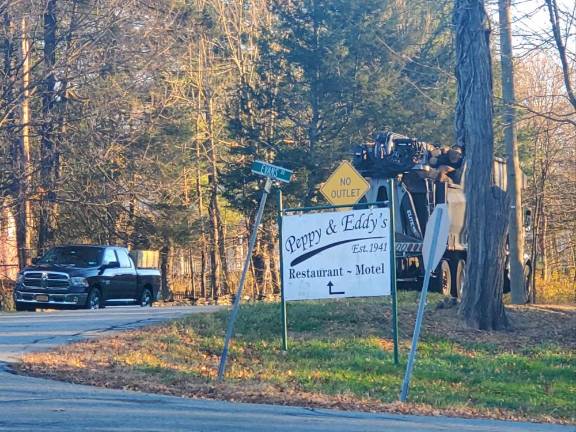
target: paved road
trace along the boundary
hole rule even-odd
[[[64,344],[83,339],[96,337],[127,329],[150,325],[196,312],[216,310],[214,306],[196,307],[165,307],[143,308],[136,306],[117,306],[95,311],[85,310],[66,310],[29,313],[0,313],[0,362],[10,362],[18,359],[23,353],[46,350],[58,345]]]
[[[376,431],[399,432],[445,431],[480,432],[576,432],[576,427],[447,418],[373,414],[263,405],[241,404],[213,401],[195,400],[125,391],[101,389],[9,374],[8,365],[0,363],[0,431],[59,431],[160,431],[164,432],[189,431],[314,432],[318,431],[343,432]],[[0,360],[13,361],[22,353],[48,348],[71,341],[158,322],[190,313],[211,310],[206,308],[160,308],[144,309],[126,307],[92,312],[74,311],[28,314],[0,314]]]

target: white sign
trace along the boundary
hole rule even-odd
[[[436,268],[446,249],[450,225],[450,220],[446,204],[438,204],[435,208],[427,223],[425,233],[422,250],[424,262],[425,270],[432,271]],[[431,251],[434,236],[436,240],[434,251]],[[439,218],[437,232],[435,234],[435,229]]]
[[[390,294],[389,217],[389,208],[380,208],[339,212],[286,216],[282,218],[282,248],[284,296],[287,301],[347,297],[382,296]]]

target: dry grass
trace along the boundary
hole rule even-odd
[[[545,304],[576,304],[576,270],[566,273],[554,272],[548,281],[544,281],[539,275],[536,275],[536,291],[538,303]]]

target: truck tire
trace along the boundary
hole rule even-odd
[[[448,260],[442,260],[439,265],[435,272],[436,276],[435,278],[431,278],[430,283],[430,287],[431,291],[439,292],[446,296],[451,296],[452,286],[452,279],[450,266]]]
[[[143,307],[152,306],[153,300],[152,291],[148,288],[144,288],[140,297],[139,303],[141,307]]]
[[[89,293],[87,299],[85,306],[86,309],[90,309],[93,310],[102,308],[103,302],[104,304],[100,290],[97,288],[92,288]]]
[[[454,277],[453,296],[458,298],[458,300],[462,301],[464,283],[465,277],[465,267],[466,265],[465,260],[461,259],[457,261]]]

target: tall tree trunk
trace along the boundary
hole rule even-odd
[[[19,264],[21,268],[29,263],[31,243],[31,229],[30,225],[31,219],[31,208],[29,198],[29,185],[31,178],[30,157],[30,47],[28,39],[27,18],[22,18],[21,25],[22,40],[21,45],[22,67],[23,75],[22,79],[21,126],[21,139],[17,142],[17,146],[14,152],[14,159],[16,163],[18,179],[18,188],[16,204],[17,209],[16,222],[16,232],[18,247]]]
[[[15,97],[17,82],[16,78],[17,64],[16,29],[9,12],[8,6],[5,6],[2,21],[3,33],[6,37],[2,40],[3,72],[4,80],[1,84],[3,102],[8,110],[3,120],[6,140],[10,145],[12,168],[12,186],[10,191],[14,199],[10,200],[15,217],[16,231],[17,255],[20,268],[26,265],[28,248],[26,245],[27,227],[26,208],[23,204],[26,197],[25,187],[27,178],[23,171],[23,154],[22,138],[19,134],[18,121],[15,108],[18,103]]]
[[[252,263],[254,270],[255,299],[262,299],[264,295],[265,291],[265,257],[263,251],[263,243],[262,239],[259,239],[256,244],[253,252],[252,259]]]
[[[545,210],[542,205],[541,227],[540,236],[540,246],[542,261],[542,269],[541,276],[544,282],[548,281],[550,277],[549,264],[548,231],[548,218],[546,214]]]
[[[508,325],[502,298],[505,252],[505,234],[507,229],[505,205],[505,193],[493,184],[493,127],[492,70],[489,39],[490,31],[488,18],[482,0],[455,0],[454,23],[456,34],[456,74],[458,85],[458,98],[455,121],[456,143],[464,147],[467,161],[465,191],[467,199],[466,226],[468,237],[468,247],[464,293],[460,313],[468,325],[474,328],[486,330],[503,329]]]
[[[522,304],[526,302],[526,288],[524,278],[523,262],[524,252],[524,236],[522,218],[522,174],[520,166],[516,133],[516,122],[515,99],[514,77],[511,24],[511,0],[499,0],[499,7],[502,80],[504,111],[504,128],[507,157],[507,189],[510,206],[509,215],[509,250],[511,295],[513,304]]]
[[[270,266],[272,289],[272,294],[280,294],[280,275],[278,263],[276,259],[277,255],[276,244],[277,239],[275,230],[272,226],[271,223],[266,229],[267,237],[268,255],[270,262]]]
[[[314,63],[314,75],[311,80],[310,87],[309,101],[311,112],[311,117],[308,129],[309,158],[312,163],[316,163],[316,153],[318,150],[318,143],[320,135],[320,123],[321,119],[320,106],[320,83],[322,79],[319,63]],[[323,55],[320,48],[320,27],[317,19],[319,6],[317,1],[313,0],[312,5],[314,11],[313,28],[315,57]],[[313,170],[308,177],[307,188],[304,205],[310,207],[318,179]]]
[[[213,293],[213,298],[216,299],[221,295],[221,284],[222,278],[221,263],[219,251],[220,240],[218,222],[218,215],[219,211],[218,202],[218,188],[217,157],[215,141],[213,134],[212,101],[212,97],[209,90],[205,88],[205,109],[206,123],[208,131],[208,153],[210,165],[210,201],[208,210],[209,212],[210,234],[211,282]]]
[[[198,215],[200,222],[200,298],[207,298],[206,281],[206,248],[207,244],[206,237],[204,215],[204,208],[203,193],[201,181],[201,148],[200,150],[201,144],[199,137],[195,141],[196,168],[195,173],[195,183],[198,211]],[[198,133],[199,135],[201,114],[201,101],[198,97],[198,110],[196,124],[197,135]]]
[[[38,239],[38,251],[43,251],[53,235],[52,231],[54,223],[54,204],[56,200],[56,195],[54,178],[55,158],[55,127],[58,122],[54,112],[56,101],[56,79],[55,74],[57,39],[56,33],[57,27],[56,0],[48,0],[46,6],[44,14],[44,38],[43,36],[45,77],[42,84],[42,122],[40,132],[40,179],[42,187],[39,206]]]
[[[161,292],[163,300],[172,300],[172,288],[171,284],[172,270],[171,266],[172,248],[171,242],[168,236],[164,236],[164,244],[161,249],[161,262],[160,266],[161,272],[161,281],[162,283]]]

